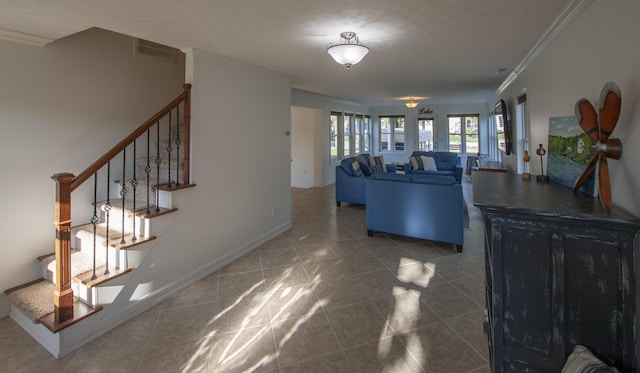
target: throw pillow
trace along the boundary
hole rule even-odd
[[[572,353],[568,357],[566,362],[561,372],[564,373],[585,373],[589,372],[608,373],[614,373],[619,372],[616,368],[610,367],[602,361],[595,357],[589,349],[581,345],[576,345]]]
[[[429,171],[438,171],[437,167],[434,157],[420,156],[420,158],[422,161],[424,168],[424,170]]]
[[[367,163],[367,160],[364,155],[360,154],[361,155],[357,155],[355,158],[359,163],[364,164],[362,163]]]
[[[386,165],[384,162],[384,159],[382,155],[378,156],[375,156],[374,159],[376,165],[379,170],[379,171],[386,172],[387,172]]]
[[[372,171],[368,164],[366,163],[359,162],[359,165],[365,177],[369,177],[372,176]]]
[[[409,159],[413,170],[424,170],[424,166],[421,158],[419,157],[414,156],[410,156]]]
[[[354,176],[359,177],[363,177],[364,175],[363,171],[362,170],[358,161],[354,161],[352,164],[353,172]]]

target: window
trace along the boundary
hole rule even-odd
[[[355,154],[359,154],[361,152],[362,146],[363,121],[363,115],[356,115],[355,118],[354,136]]]
[[[517,141],[518,151],[521,156],[517,157],[518,161],[518,172],[527,172],[525,169],[525,163],[522,156],[525,150],[529,150],[528,138],[527,123],[526,98],[526,93],[517,98],[518,104],[516,108],[516,119],[518,127],[517,135],[518,143]]]
[[[496,117],[494,111],[488,117],[488,142],[489,146],[487,154],[490,159],[501,162],[502,160],[502,153],[499,149],[498,144],[498,137],[496,121]]]
[[[370,137],[371,126],[370,115],[347,113],[332,111],[330,115],[330,152],[331,160],[334,161],[364,152],[369,152],[371,145],[371,135]]]
[[[428,118],[418,118],[418,135],[419,141],[418,146],[418,150],[423,151],[434,151],[434,118],[430,117]]]
[[[352,154],[351,149],[352,149],[351,144],[352,140],[351,137],[353,133],[353,114],[345,113],[343,119],[344,117],[343,126],[343,157],[347,157]]]
[[[380,142],[379,150],[382,152],[403,152],[405,149],[405,116],[380,116]]]
[[[479,151],[478,140],[479,114],[468,114],[466,115],[448,115],[449,127],[449,151],[457,153],[461,153],[474,154]]]
[[[367,115],[365,115],[363,119],[363,152],[370,152],[371,142],[371,137],[370,133],[371,129],[371,117]]]
[[[338,142],[339,127],[338,123],[341,118],[342,114],[338,112],[331,112],[330,119],[330,158],[332,162],[339,159]]]

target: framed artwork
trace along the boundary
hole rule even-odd
[[[547,173],[551,181],[573,188],[576,181],[595,153],[591,139],[584,132],[578,123],[575,116],[566,116],[562,117],[549,117],[549,127],[547,169]],[[597,180],[595,176],[598,170],[596,169],[589,177],[580,190],[582,192],[588,195],[596,197],[598,195]]]

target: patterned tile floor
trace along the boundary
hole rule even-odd
[[[470,183],[464,182],[465,197],[468,203],[470,223],[465,233],[464,252],[460,254],[450,245],[382,234],[367,237],[364,206],[345,204],[337,209],[334,198],[334,186],[308,189],[292,189],[292,209],[293,229],[189,287],[155,307],[62,359],[56,360],[9,318],[0,319],[0,372],[304,372],[489,372],[487,341],[482,329],[484,294],[483,231],[479,211],[473,207]]]

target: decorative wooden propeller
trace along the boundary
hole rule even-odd
[[[607,213],[611,214],[611,189],[607,158],[619,159],[622,153],[622,142],[618,139],[608,139],[618,122],[621,106],[621,93],[617,83],[609,82],[604,85],[600,97],[599,114],[587,99],[579,99],[575,107],[575,115],[581,127],[590,138],[596,152],[582,173],[576,181],[573,188],[574,192],[578,191],[595,168],[597,174],[600,200]]]

